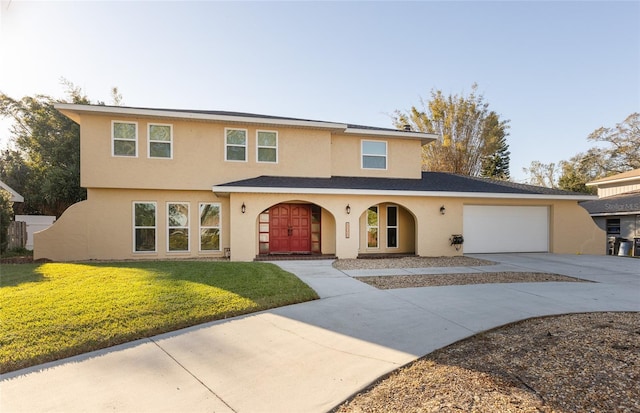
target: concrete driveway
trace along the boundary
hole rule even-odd
[[[320,300],[211,323],[4,375],[0,381],[0,411],[123,412],[325,412],[387,373],[432,351],[479,332],[511,322],[537,316],[577,312],[608,311],[640,311],[640,260],[605,256],[564,256],[549,254],[473,255],[499,263],[492,270],[509,270],[550,272],[588,279],[595,283],[537,283],[497,284],[380,290],[361,283],[331,266],[331,261],[298,261],[276,262],[283,268],[296,274],[320,294]]]

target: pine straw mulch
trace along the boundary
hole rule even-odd
[[[335,409],[338,413],[375,412],[640,412],[640,313],[588,313],[530,319],[482,333],[436,351],[393,373]]]

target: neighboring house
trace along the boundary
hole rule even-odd
[[[61,104],[55,105],[58,110],[81,125],[81,185],[87,188],[87,200],[71,206],[50,229],[35,234],[35,258],[62,260],[117,259],[150,259],[220,257],[230,254],[233,261],[248,261],[268,254],[312,254],[352,258],[362,255],[398,253],[425,256],[451,256],[465,253],[510,252],[600,253],[604,234],[577,203],[596,197],[519,184],[449,174],[421,172],[421,147],[435,140],[436,136],[419,132],[242,113]]]
[[[33,241],[35,232],[46,229],[52,225],[56,221],[56,216],[26,215],[15,215],[15,219],[14,222],[19,223],[25,222],[25,227],[21,229],[12,230],[16,233],[25,232],[25,236],[17,238],[19,241],[17,246],[32,250],[34,247]],[[12,202],[24,202],[24,198],[14,190],[3,182],[0,180],[0,188],[4,189],[10,193]]]
[[[22,195],[21,195],[6,184],[2,181],[0,179],[0,188],[4,189],[5,191],[9,192],[10,196],[10,201],[13,202],[17,202],[21,203],[24,202],[24,199]]]
[[[606,231],[607,241],[600,247],[610,255],[619,255],[621,243],[629,242],[623,245],[623,256],[630,253],[640,257],[640,169],[636,169],[587,183],[587,186],[596,186],[599,200],[580,203],[589,213],[600,228]]]

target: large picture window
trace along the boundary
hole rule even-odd
[[[367,248],[378,248],[379,219],[378,214],[378,206],[371,206],[367,211]]]
[[[133,206],[134,222],[134,252],[156,252],[156,229],[157,225],[156,214],[156,202],[134,202]]]
[[[227,129],[225,131],[225,161],[247,161],[247,130],[243,129]]]
[[[367,141],[363,140],[361,143],[362,163],[362,169],[387,169],[387,143],[384,141]]]
[[[137,157],[137,142],[138,138],[137,123],[134,122],[112,121],[112,156],[118,156]]]
[[[257,162],[277,163],[278,159],[277,145],[278,139],[277,132],[273,131],[257,131]]]
[[[189,251],[189,203],[167,203],[167,210],[168,252],[184,252]]]
[[[220,204],[216,203],[200,203],[199,208],[200,224],[200,251],[220,251],[220,237],[221,215],[221,211]]]
[[[172,158],[172,142],[173,138],[172,125],[160,124],[148,124],[148,153],[150,158]]]

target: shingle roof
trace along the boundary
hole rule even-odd
[[[327,178],[264,176],[232,182],[215,186],[222,191],[225,187],[248,188],[289,188],[293,189],[312,188],[344,190],[361,190],[431,192],[489,193],[500,194],[530,195],[569,196],[578,196],[585,199],[592,197],[581,193],[577,193],[542,187],[503,181],[439,172],[423,172],[421,179],[354,177],[335,176]]]
[[[592,201],[581,202],[580,205],[588,211],[590,215],[626,214],[633,213],[640,214],[640,191],[633,191],[631,192],[625,193]]]
[[[640,168],[636,169],[617,174],[608,177],[597,179],[586,184],[589,186],[596,185],[606,183],[619,181],[632,180],[636,178],[640,179]]]

